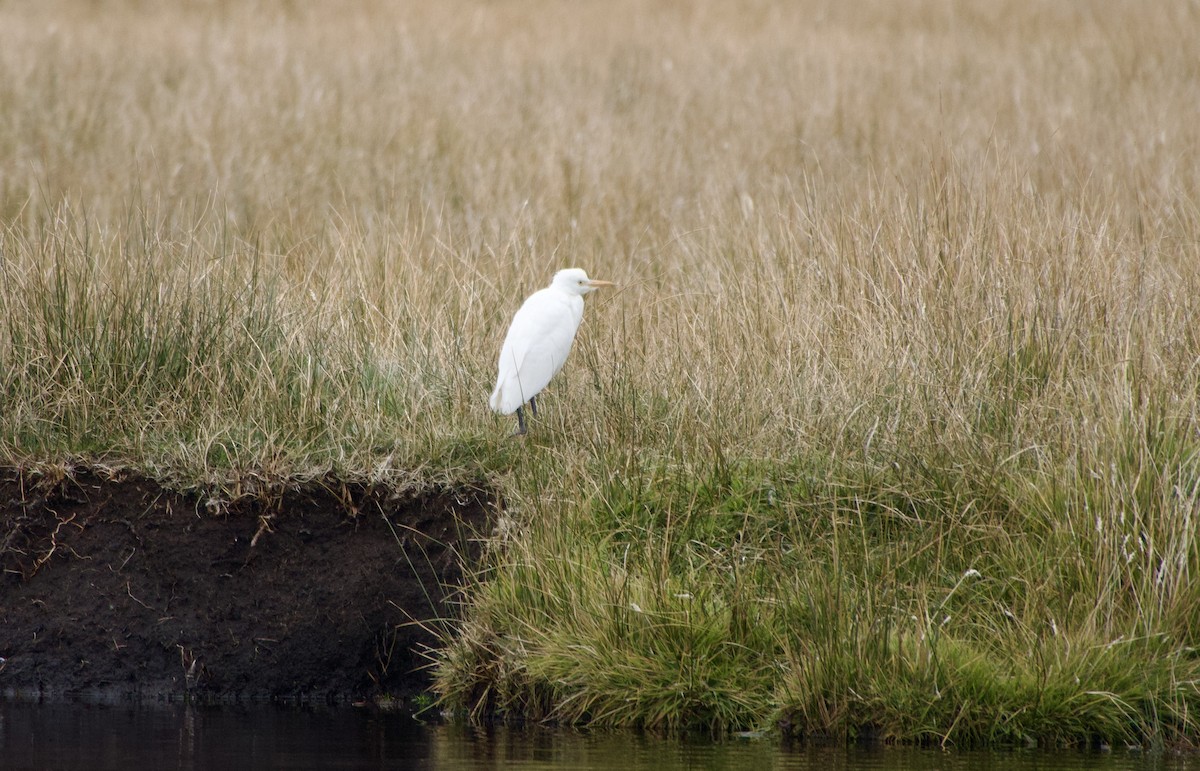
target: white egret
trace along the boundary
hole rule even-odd
[[[573,268],[558,271],[549,286],[530,295],[513,317],[499,356],[497,381],[489,401],[490,407],[498,413],[506,415],[516,412],[518,420],[518,435],[525,434],[527,430],[523,407],[527,401],[535,418],[537,414],[535,397],[543,390],[566,361],[582,318],[584,306],[583,296],[600,287],[613,286],[612,282],[590,279],[583,269]]]

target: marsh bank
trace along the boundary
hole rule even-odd
[[[306,700],[341,703],[387,695],[409,701],[429,684],[422,651],[435,642],[436,625],[455,614],[454,589],[479,547],[491,504],[483,486],[402,490],[329,478],[264,486],[254,493],[232,498],[170,489],[139,474],[83,469],[57,476],[9,468],[0,474],[0,695],[183,698],[206,700]]]

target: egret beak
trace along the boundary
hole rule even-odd
[[[590,279],[587,283],[588,286],[592,288],[599,288],[604,287],[617,286],[613,282],[601,280],[594,279]]]

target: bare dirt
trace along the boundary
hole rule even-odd
[[[0,696],[14,697],[131,698],[351,702],[389,695],[409,704],[430,685],[423,652],[437,642],[428,620],[453,618],[464,564],[476,559],[491,504],[483,487],[402,492],[326,479],[229,502],[173,491],[138,475],[79,471],[54,481],[13,469],[0,472]]]

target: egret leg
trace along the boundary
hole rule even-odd
[[[518,431],[513,435],[525,435],[527,432],[527,428],[523,408],[518,406],[516,413],[518,420]]]
[[[537,417],[538,412],[537,411],[535,397],[530,396],[529,402],[533,416]]]

